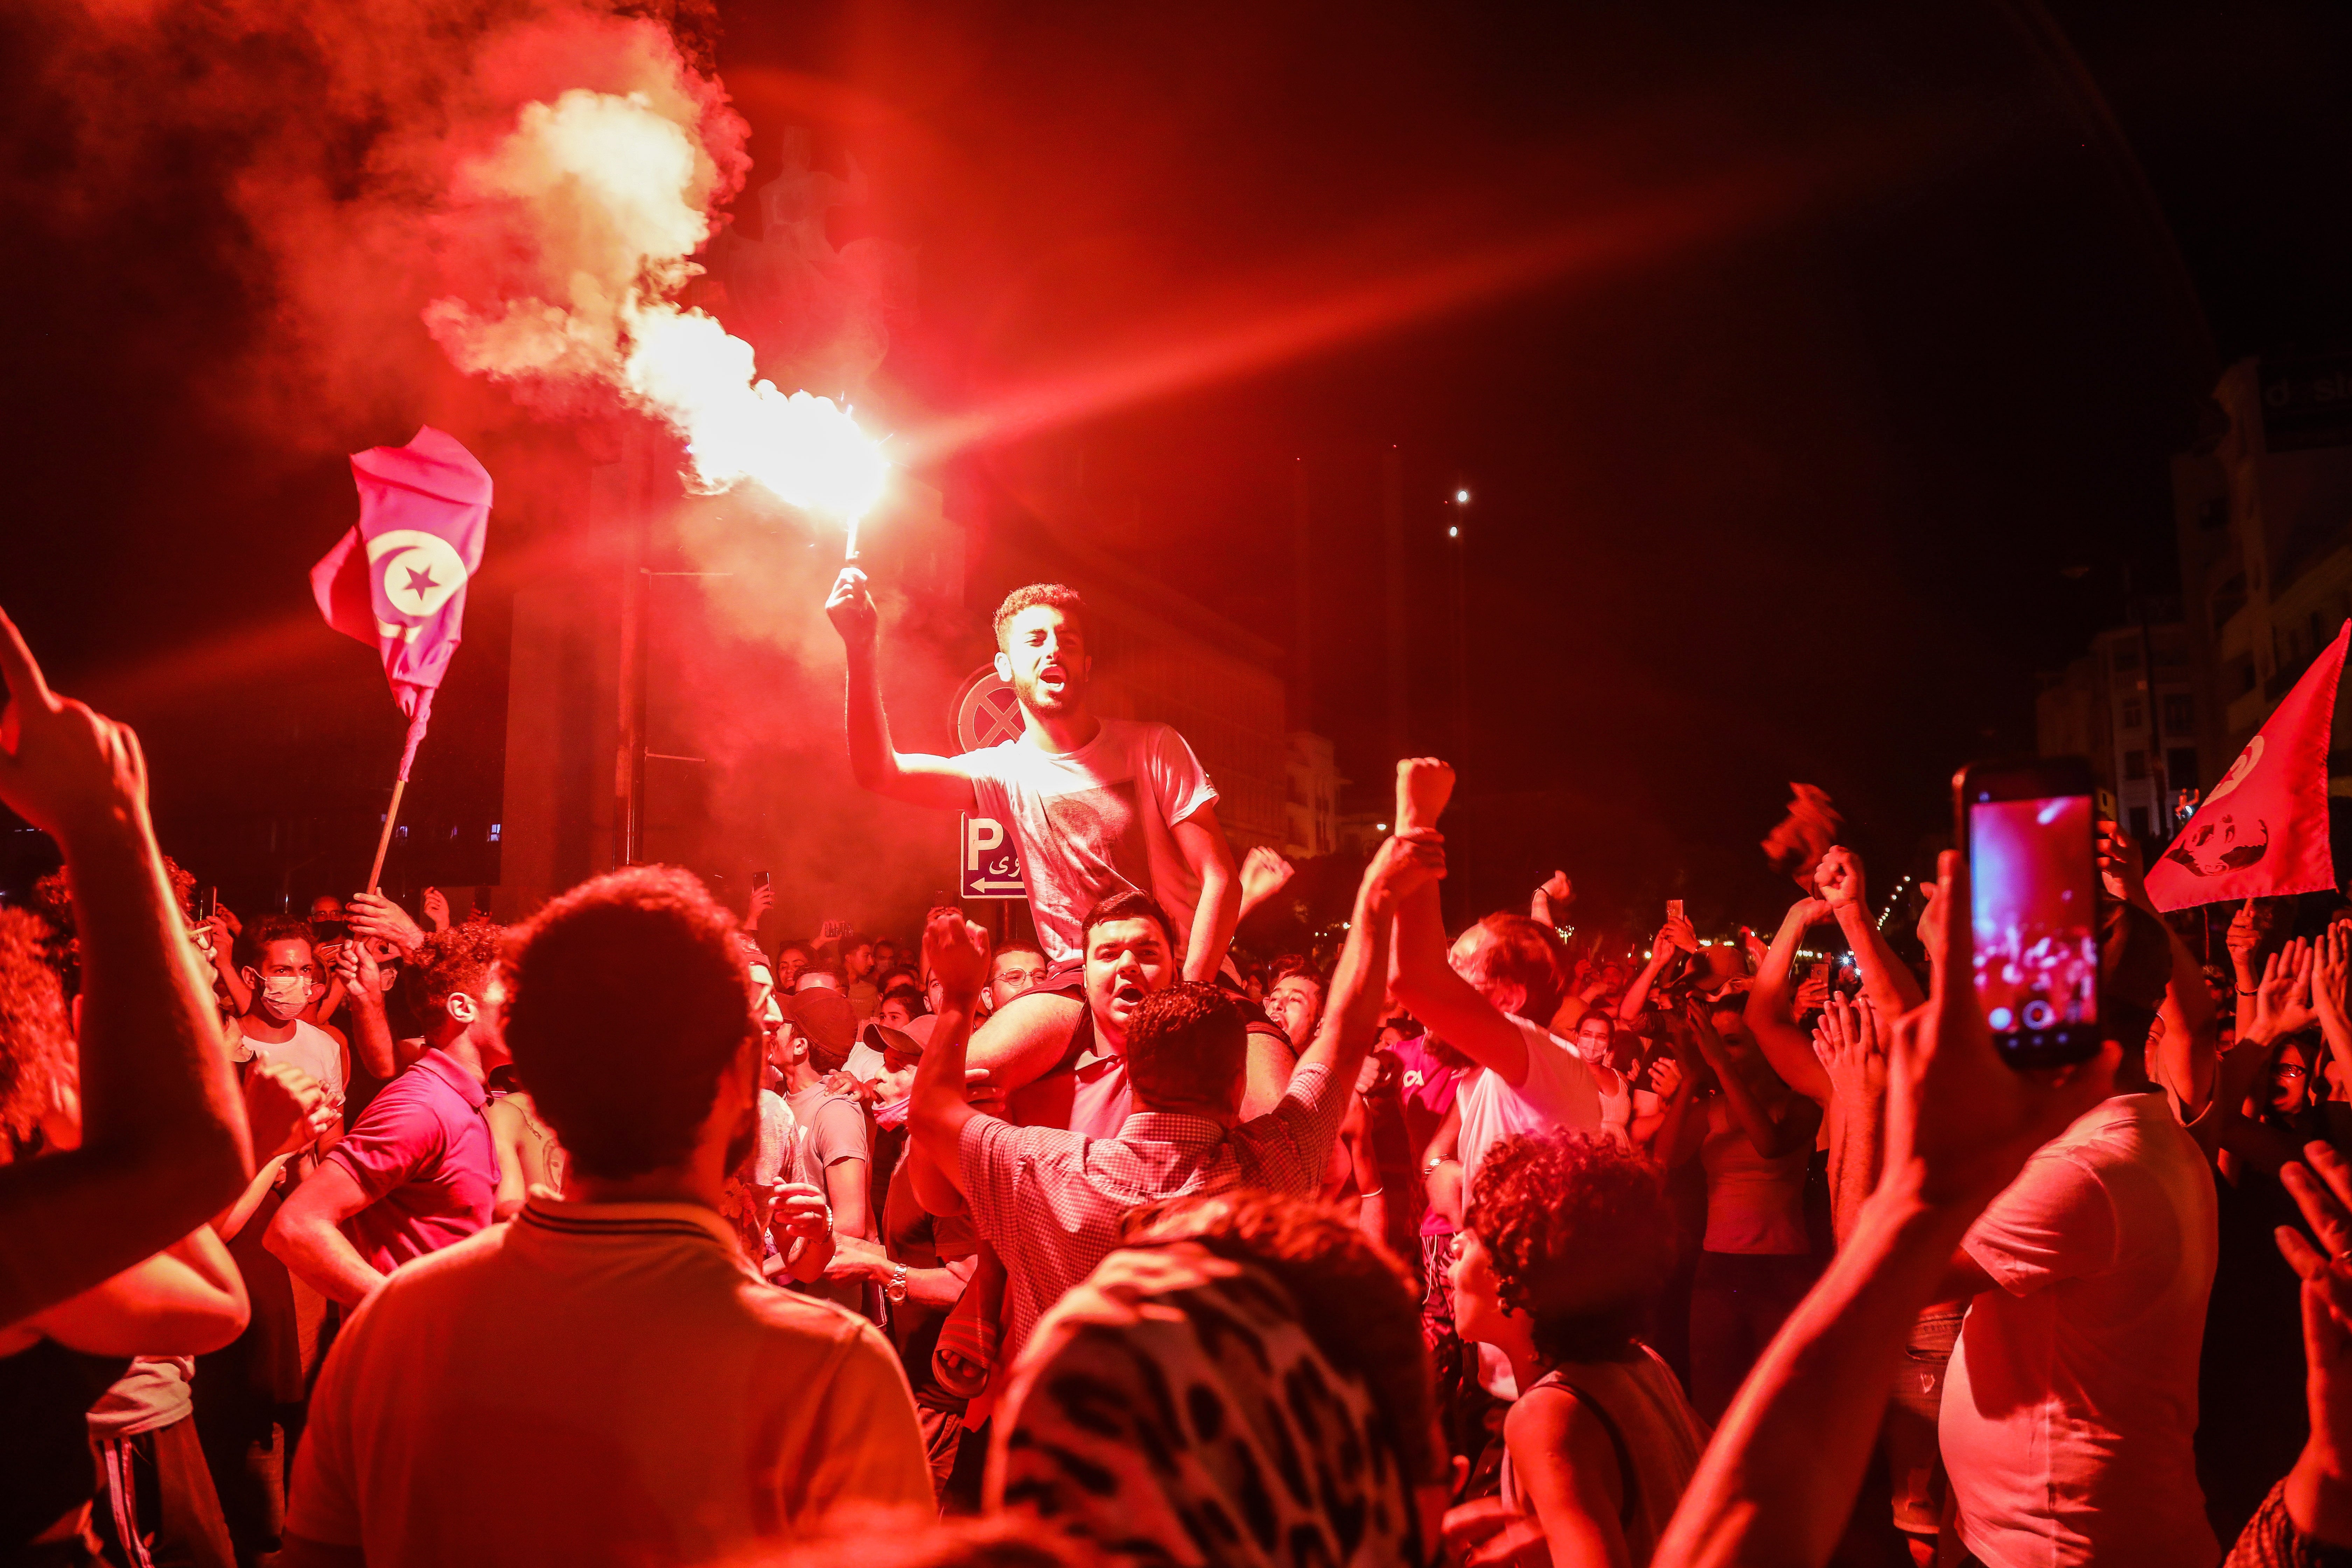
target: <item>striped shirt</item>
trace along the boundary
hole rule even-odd
[[[1275,1110],[1234,1127],[1195,1113],[1131,1111],[1115,1137],[1093,1138],[1063,1129],[1019,1126],[982,1114],[965,1123],[961,1141],[961,1174],[975,1228],[997,1250],[1008,1271],[1005,1365],[1016,1358],[1040,1316],[1115,1248],[1119,1222],[1135,1206],[1161,1198],[1249,1186],[1307,1196],[1318,1190],[1345,1110],[1348,1095],[1331,1088],[1328,1068],[1299,1068]]]

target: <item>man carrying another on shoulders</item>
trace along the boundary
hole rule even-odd
[[[1239,1005],[1216,985],[1187,982],[1136,997],[1124,1047],[1134,1106],[1115,1137],[1095,1138],[1054,1127],[1019,1127],[972,1109],[963,1089],[971,1009],[985,971],[985,938],[953,910],[936,911],[925,936],[928,961],[942,980],[944,1005],[910,1092],[912,1136],[969,1204],[975,1227],[1003,1258],[1008,1278],[1006,1349],[1009,1363],[1041,1315],[1114,1247],[1119,1221],[1135,1205],[1162,1197],[1247,1185],[1308,1195],[1319,1187],[1359,1068],[1376,1037],[1392,900],[1443,875],[1443,853],[1433,835],[1420,843],[1389,839],[1367,870],[1337,974],[1331,1012],[1274,1111],[1244,1121],[1240,1114],[1246,1067],[1246,1030]]]
[[[837,581],[826,605],[847,653],[847,731],[853,768],[861,786],[908,804],[987,815],[1003,822],[1022,857],[1033,920],[1053,969],[1047,982],[993,1019],[994,1026],[1066,1041],[1083,1005],[1074,989],[1085,960],[1083,917],[1100,901],[1121,892],[1147,893],[1171,915],[1184,980],[1209,981],[1222,963],[1239,910],[1241,892],[1234,855],[1214,812],[1218,793],[1182,737],[1166,724],[1096,717],[1087,700],[1092,669],[1083,601],[1061,584],[1031,584],[1009,594],[994,616],[997,674],[1013,686],[1024,721],[1019,738],[952,758],[897,752],[892,744],[878,678],[877,614],[862,572],[848,567]]]

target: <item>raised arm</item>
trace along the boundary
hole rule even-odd
[[[1773,1159],[1812,1144],[1821,1117],[1818,1105],[1801,1096],[1792,1096],[1777,1108],[1766,1105],[1748,1079],[1729,1059],[1726,1047],[1703,1005],[1694,1001],[1690,1006],[1690,1022],[1701,1051],[1715,1072],[1730,1112],[1759,1156]]]
[[[1528,1072],[1527,1042],[1517,1026],[1449,965],[1437,888],[1433,882],[1397,900],[1393,941],[1395,995],[1432,1033],[1479,1065],[1491,1068],[1515,1088],[1525,1080]]]
[[[1687,921],[1669,921],[1661,927],[1653,943],[1650,958],[1630,984],[1620,1002],[1616,1020],[1630,1028],[1637,1026],[1646,1006],[1649,994],[1659,976],[1683,952],[1696,949],[1695,932]]]
[[[2223,940],[2231,961],[2236,993],[2236,1032],[2242,1035],[2251,1026],[2255,993],[2261,972],[2260,950],[2262,936],[2256,923],[2254,899],[2249,897],[2233,913]]]
[[[973,1005],[987,970],[988,937],[982,928],[964,920],[958,909],[934,909],[922,937],[926,966],[941,984],[941,1004],[910,1089],[908,1121],[911,1137],[935,1171],[946,1176],[960,1195],[964,1192],[960,1143],[965,1125],[980,1114],[970,1106],[965,1094],[967,1053]]]
[[[1433,879],[1396,899],[1392,954],[1392,987],[1398,999],[1435,1036],[1516,1088],[1528,1073],[1525,1039],[1515,1024],[1450,966],[1436,883]],[[1398,837],[1433,828],[1454,786],[1454,769],[1439,760],[1407,759],[1398,763]]]
[[[0,668],[10,699],[0,722],[0,801],[59,844],[74,903],[83,981],[79,1050],[83,1129],[80,1147],[0,1167],[0,1328],[73,1297],[174,1243],[234,1200],[253,1172],[245,1117],[207,975],[187,934],[152,832],[142,753],[131,731],[51,691],[13,623],[0,614]]]
[[[2081,1066],[2042,1074],[2012,1070],[1998,1058],[1971,990],[1969,922],[1954,920],[1936,946],[1932,999],[1898,1022],[1892,1058],[1885,1172],[1844,1246],[1759,1361],[1712,1439],[1653,1560],[1657,1568],[1824,1563],[1849,1518],[1911,1323],[1940,1286],[1967,1226],[2039,1146],[2096,1100],[2105,1075]],[[1949,908],[1968,909],[1963,858],[1947,851],[1940,870]]]
[[[949,810],[974,810],[977,803],[970,777],[951,759],[919,753],[899,753],[892,745],[879,680],[877,616],[862,570],[845,567],[826,601],[826,612],[844,642],[846,658],[846,731],[853,773],[862,788],[908,804]]]
[[[1745,1008],[1745,1019],[1767,1061],[1786,1084],[1816,1103],[1826,1107],[1832,1093],[1832,1084],[1812,1051],[1811,1039],[1798,1026],[1792,1006],[1792,965],[1805,931],[1829,916],[1828,909],[1820,899],[1806,898],[1792,903],[1758,967]]]
[[[1328,1068],[1334,1089],[1352,1095],[1357,1073],[1378,1038],[1388,970],[1391,924],[1397,901],[1425,888],[1433,893],[1445,869],[1441,839],[1431,833],[1409,842],[1391,837],[1375,853],[1360,882],[1343,949],[1333,972],[1329,1004],[1314,1037],[1299,1058],[1298,1068],[1318,1065]]]
[[[1242,859],[1238,875],[1241,892],[1238,919],[1244,919],[1276,895],[1295,876],[1295,867],[1278,852],[1265,845],[1251,847]]]
[[[381,968],[368,942],[356,938],[344,942],[338,957],[338,970],[348,995],[352,1047],[368,1072],[376,1079],[389,1080],[398,1069],[383,994]]]
[[[1242,891],[1232,850],[1212,805],[1204,805],[1171,828],[1171,837],[1201,887],[1192,915],[1181,976],[1188,981],[1213,982],[1223,960],[1241,911]]]
[[[1827,1113],[1831,1131],[1829,1173],[1833,1235],[1843,1246],[1878,1179],[1884,1136],[1886,1050],[1880,1016],[1865,994],[1849,1003],[1843,995],[1832,995],[1814,1033],[1815,1052],[1834,1088]]]
[[[2181,1121],[2193,1124],[2212,1102],[2218,1079],[2219,1047],[2216,1011],[2199,961],[2154,905],[2147,890],[2140,847],[2118,825],[2105,822],[2098,824],[2097,858],[2108,894],[2137,907],[2155,918],[2167,935],[2172,966],[2160,1012],[2163,1026],[2154,1065],[2158,1081],[2170,1092]]]
[[[2244,1104],[2284,1036],[2309,1027],[2309,998],[2318,963],[2310,943],[2292,938],[2284,947],[2267,955],[2248,1024],[2221,1064],[2214,1102],[2207,1112],[2189,1123],[2189,1131],[2210,1156],[2228,1155],[2222,1172],[2235,1181],[2239,1162],[2273,1174],[2294,1157],[2294,1148],[2275,1131],[2244,1114]],[[2310,1069],[2314,1083],[2322,1074],[2316,1061]]]
[[[1896,956],[1869,913],[1864,867],[1860,857],[1841,846],[1832,846],[1818,865],[1815,874],[1817,890],[1836,921],[1859,967],[1864,994],[1884,1018],[1895,1018],[1921,1004],[1925,995],[1913,972]]]

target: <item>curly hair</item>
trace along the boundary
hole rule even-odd
[[[244,950],[244,962],[258,969],[267,961],[268,950],[274,943],[286,941],[299,941],[311,946],[315,959],[317,942],[316,933],[307,920],[290,915],[275,914],[255,921],[238,938],[237,945]]]
[[[1434,1440],[1433,1378],[1420,1322],[1420,1286],[1402,1263],[1328,1205],[1264,1190],[1234,1189],[1213,1194],[1185,1194],[1137,1206],[1120,1223],[1119,1244],[1129,1247],[1192,1240],[1214,1255],[1266,1269],[1287,1291],[1297,1308],[1299,1325],[1334,1369],[1361,1380],[1373,1396],[1406,1476],[1420,1483],[1444,1476],[1448,1456]]]
[[[415,967],[418,993],[429,1005],[459,992],[480,999],[487,987],[489,972],[499,957],[504,942],[504,931],[496,925],[467,923],[429,934],[418,951]]]
[[[79,953],[77,919],[68,879],[62,866],[37,879],[33,890],[33,902],[50,928],[44,938],[48,962],[56,971],[67,996],[79,992]],[[194,924],[193,896],[197,879],[165,853],[160,859],[183,921]]]
[[[1507,981],[1519,985],[1527,997],[1517,1012],[1538,1025],[1548,1025],[1565,999],[1561,967],[1562,945],[1553,930],[1526,916],[1499,912],[1484,917],[1475,927],[1488,938],[1467,957],[1461,972],[1475,986]]]
[[[675,867],[632,867],[593,879],[556,899],[515,932],[506,952],[505,1042],[539,1109],[580,1169],[592,1176],[623,1180],[681,1163],[689,1155],[724,1073],[759,1032],[735,921],[691,873]]]
[[[51,1102],[54,1087],[77,1070],[73,1039],[62,986],[53,963],[55,931],[44,920],[21,909],[0,910],[0,1128],[20,1140],[29,1135]]]
[[[1489,1254],[1505,1306],[1531,1314],[1534,1347],[1549,1363],[1631,1357],[1675,1267],[1677,1228],[1659,1168],[1647,1157],[1611,1139],[1584,1132],[1514,1135],[1491,1148],[1476,1176],[1465,1220]]]
[[[1041,583],[1018,587],[1006,595],[992,616],[992,634],[999,650],[1004,649],[1006,632],[1012,621],[1024,610],[1042,605],[1060,610],[1066,619],[1076,622],[1083,632],[1088,612],[1078,591],[1061,584]]]
[[[1239,1005],[1218,985],[1181,982],[1143,998],[1129,1025],[1124,1050],[1130,1082],[1139,1106],[1232,1109],[1235,1086],[1240,1082],[1247,1059],[1247,1026]]]

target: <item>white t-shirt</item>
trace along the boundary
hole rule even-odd
[[[861,1040],[852,1047],[844,1063],[844,1070],[852,1078],[861,1082],[871,1082],[887,1071],[884,1052]]]
[[[238,1060],[262,1059],[291,1067],[320,1083],[330,1100],[340,1102],[345,1096],[346,1079],[342,1049],[331,1035],[305,1020],[293,1021],[293,1035],[282,1043],[258,1039],[239,1033],[244,1046]]]
[[[1491,1069],[1481,1068],[1465,1075],[1458,1092],[1461,1119],[1459,1147],[1465,1198],[1490,1147],[1513,1134],[1564,1130],[1599,1132],[1602,1121],[1600,1092],[1592,1070],[1570,1045],[1525,1018],[1506,1015],[1525,1038],[1528,1067],[1524,1080],[1515,1089]]]
[[[2214,1184],[2197,1147],[2158,1093],[2109,1098],[2039,1152],[1968,1232],[1963,1248],[2000,1287],[1974,1298],[1949,1366],[1938,1426],[1964,1543],[1991,1568],[2049,1568],[2129,1563],[2135,1568],[2211,1568],[2222,1552],[2206,1518],[2192,1451],[2201,1338],[2219,1246]]]
[[[1182,737],[1166,724],[1107,718],[1094,740],[1071,753],[1051,754],[1018,738],[959,758],[972,779],[979,813],[1003,821],[1021,858],[1034,923],[1049,960],[1058,964],[1082,956],[1084,918],[1095,903],[1114,893],[1132,889],[1150,893],[1176,923],[1179,944],[1187,942],[1200,883],[1174,842],[1171,828],[1219,799],[1215,788]]]
[[[694,1564],[747,1558],[796,1537],[840,1505],[936,1510],[909,1387],[887,1342],[870,1324],[829,1304],[762,1285],[745,1272],[730,1230],[712,1211],[686,1204],[588,1205],[532,1200],[518,1217],[399,1268],[349,1320],[327,1358],[314,1394],[289,1502],[288,1531],[317,1542],[362,1549],[371,1568],[656,1562]]]

